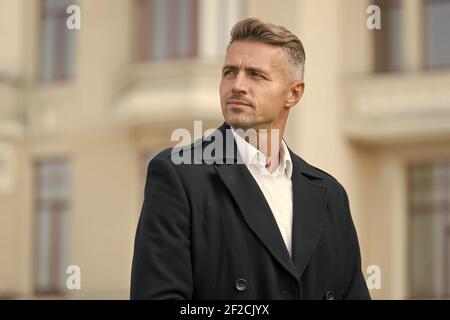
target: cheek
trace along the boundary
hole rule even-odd
[[[267,105],[272,105],[275,101],[279,99],[279,98],[276,91],[268,89],[261,89],[260,92],[259,99],[262,104]]]
[[[221,99],[227,95],[228,90],[227,86],[225,82],[221,81],[219,87],[219,94]]]
[[[280,90],[267,90],[263,91],[263,95],[260,96],[259,103],[261,106],[262,112],[266,114],[277,114],[283,108],[284,100],[285,102],[285,97],[284,93],[279,91]]]

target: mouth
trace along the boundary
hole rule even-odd
[[[227,103],[228,106],[237,107],[251,107],[253,106],[249,103],[245,101],[239,100],[228,100]]]

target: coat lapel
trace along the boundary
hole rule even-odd
[[[227,165],[223,164],[215,165],[216,170],[237,204],[246,223],[276,260],[290,273],[297,279],[301,277],[320,239],[325,218],[327,188],[312,181],[323,179],[316,170],[289,150],[293,164],[292,182],[293,206],[292,251],[292,259],[289,254],[270,207],[253,177],[244,164],[236,164],[236,160],[240,158],[233,138],[231,145],[224,144],[222,155],[204,159],[210,163],[229,163],[229,159],[233,164]],[[218,129],[223,137],[231,134],[229,126],[225,123]]]
[[[283,240],[275,219],[269,206],[262,192],[244,164],[235,164],[229,165],[216,166],[216,170],[230,192],[239,207],[243,217],[250,228],[256,235],[275,259],[289,272],[296,278],[299,277]]]
[[[325,219],[326,203],[327,188],[311,181],[311,178],[317,179],[321,179],[320,175],[305,162],[291,152],[293,164],[292,184],[293,198],[293,217],[292,240],[292,258],[298,273],[298,279],[302,276],[308,262],[316,248],[321,236]]]

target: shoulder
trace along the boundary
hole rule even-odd
[[[200,138],[196,141],[188,145],[166,148],[157,154],[151,159],[150,163],[157,161],[170,161],[174,164],[176,164],[178,157],[190,157],[196,154],[195,150],[200,149],[200,151],[203,147],[203,142]],[[183,160],[189,160],[184,158]]]
[[[341,196],[346,195],[345,189],[341,183],[333,175],[326,171],[316,166],[312,165],[303,159],[299,156],[291,152],[291,156],[295,163],[300,167],[300,171],[309,178],[312,183],[322,186],[327,188],[329,192],[334,194],[337,196]]]
[[[298,164],[302,167],[302,174],[306,176],[311,184],[326,189],[326,205],[328,212],[334,216],[343,218],[346,221],[351,218],[349,199],[346,191],[343,185],[333,175],[326,171],[310,164],[296,155],[294,155]]]
[[[157,154],[151,159],[150,163],[156,161],[166,160],[170,160],[173,148],[167,148],[161,151]]]

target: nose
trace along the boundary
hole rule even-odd
[[[232,93],[238,93],[245,94],[248,92],[248,88],[245,80],[245,76],[240,72],[239,72],[234,79],[232,85]]]

